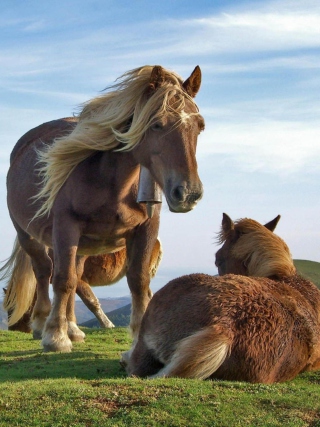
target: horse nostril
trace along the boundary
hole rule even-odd
[[[189,192],[187,190],[183,185],[175,187],[171,192],[171,195],[172,199],[178,202],[186,202],[189,204],[193,204],[197,202],[202,196],[202,192],[197,191],[193,191]]]
[[[176,200],[177,201],[184,201],[185,199],[185,190],[183,186],[178,186],[173,189],[171,195],[172,193],[172,198]]]

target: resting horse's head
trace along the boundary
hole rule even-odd
[[[198,66],[184,83],[160,66],[155,66],[152,70],[149,83],[144,94],[145,100],[144,108],[150,110],[148,125],[141,141],[132,150],[137,161],[148,169],[154,179],[159,185],[164,193],[170,210],[174,212],[189,212],[202,197],[203,187],[198,175],[196,156],[197,137],[204,128],[204,122],[193,99],[199,90],[201,82],[201,72]]]
[[[251,219],[246,218],[233,222],[228,215],[224,213],[223,216],[221,229],[218,239],[223,245],[216,253],[216,259],[215,263],[218,268],[219,275],[234,274],[249,276],[254,276],[278,278],[291,275],[295,273],[295,269],[288,246],[280,237],[273,233],[280,218],[280,214],[271,221],[263,225]]]

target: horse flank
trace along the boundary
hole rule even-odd
[[[34,198],[36,200],[43,199],[42,206],[36,213],[33,219],[49,214],[57,194],[76,166],[95,152],[116,149],[120,151],[127,151],[135,147],[141,140],[145,132],[151,125],[169,115],[177,115],[182,123],[195,113],[187,115],[184,110],[186,98],[197,107],[193,99],[182,87],[182,79],[176,73],[165,70],[165,79],[157,90],[151,87],[146,91],[153,66],[144,66],[127,72],[121,76],[119,82],[109,87],[111,91],[95,98],[86,103],[79,115],[77,124],[70,134],[55,139],[53,145],[49,146],[38,152],[39,164],[39,172],[42,177],[41,189]]]
[[[258,277],[286,277],[294,275],[296,271],[288,246],[281,238],[266,228],[261,226],[257,221],[245,218],[234,221],[234,229],[240,236],[238,240],[232,249],[232,255],[240,260],[243,260],[248,270],[248,275]],[[227,240],[228,234],[222,229],[218,234],[217,241],[222,244]]]

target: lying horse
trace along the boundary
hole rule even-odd
[[[216,253],[216,260],[221,278],[202,274],[193,274],[172,280],[154,295],[143,318],[138,341],[128,362],[127,370],[130,375],[160,377],[185,377],[203,379],[210,378],[265,383],[270,383],[290,380],[303,371],[320,369],[320,292],[316,286],[296,273],[287,245],[273,231],[279,217],[264,226],[250,219],[242,219],[234,223],[224,213],[220,237],[223,247]]]
[[[21,246],[30,257],[37,282],[37,299],[34,310],[36,318],[33,323],[37,328],[35,335],[42,335],[42,344],[45,351],[71,351],[73,341],[83,339],[83,333],[68,315],[68,305],[73,304],[77,284],[83,275],[85,256],[113,253],[126,247],[127,265],[126,275],[132,298],[132,311],[130,325],[134,341],[137,337],[142,317],[151,298],[149,265],[152,251],[158,236],[161,203],[157,204],[151,219],[145,204],[137,203],[139,176],[141,168],[146,169],[154,182],[160,187],[166,198],[170,211],[184,213],[194,208],[202,196],[203,188],[197,172],[196,149],[198,135],[204,128],[204,121],[194,100],[201,83],[201,72],[198,66],[184,82],[178,75],[159,66],[146,66],[128,72],[106,93],[87,102],[78,117],[54,120],[29,131],[18,141],[12,152],[10,166],[7,177],[7,200],[9,212]],[[6,309],[19,310],[19,305],[23,303],[25,312],[33,301],[25,288],[20,294],[26,296],[15,300],[12,308],[5,299]],[[7,295],[14,295],[20,284],[13,277],[12,288],[8,290]],[[48,289],[52,277],[54,296],[51,308]],[[48,248],[52,248],[54,256],[54,268],[48,253]]]
[[[76,293],[88,308],[96,317],[99,323],[102,328],[112,328],[114,325],[103,311],[99,300],[92,291],[91,286],[102,286],[114,284],[125,276],[127,268],[127,263],[126,248],[114,253],[89,256],[85,259],[84,270],[81,280],[77,284]],[[33,294],[32,304],[25,313],[12,309],[8,310],[8,329],[28,333],[32,331],[32,327],[33,318],[36,318],[36,314],[33,315],[34,306],[36,302],[36,280],[32,268],[31,259],[21,247],[16,239],[14,252],[15,256],[6,263],[3,268],[5,272],[0,279],[3,280],[8,277],[12,280],[19,280],[20,286],[16,290],[22,290],[28,287],[28,292],[30,296]],[[159,239],[157,239],[151,255],[149,270],[151,279],[155,276],[162,257],[162,247]],[[74,311],[74,305],[70,304],[67,309],[69,322],[72,318],[76,324],[76,317]],[[15,294],[12,298],[19,300],[21,295]],[[50,259],[54,259],[51,249],[49,252]],[[12,289],[11,283],[9,282],[9,288]],[[4,289],[5,296],[8,289]],[[33,324],[33,330],[37,329]],[[33,337],[40,339],[40,336]],[[10,261],[14,261],[12,266]],[[6,300],[10,300],[10,295]],[[23,283],[26,279],[27,283]]]

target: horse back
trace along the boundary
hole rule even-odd
[[[59,119],[44,123],[30,130],[26,133],[18,140],[11,153],[10,158],[10,163],[11,165],[18,155],[20,153],[33,142],[39,139],[44,142],[48,144],[53,142],[54,138],[63,136],[67,133],[71,132],[75,126],[77,122],[77,118],[73,117]]]

